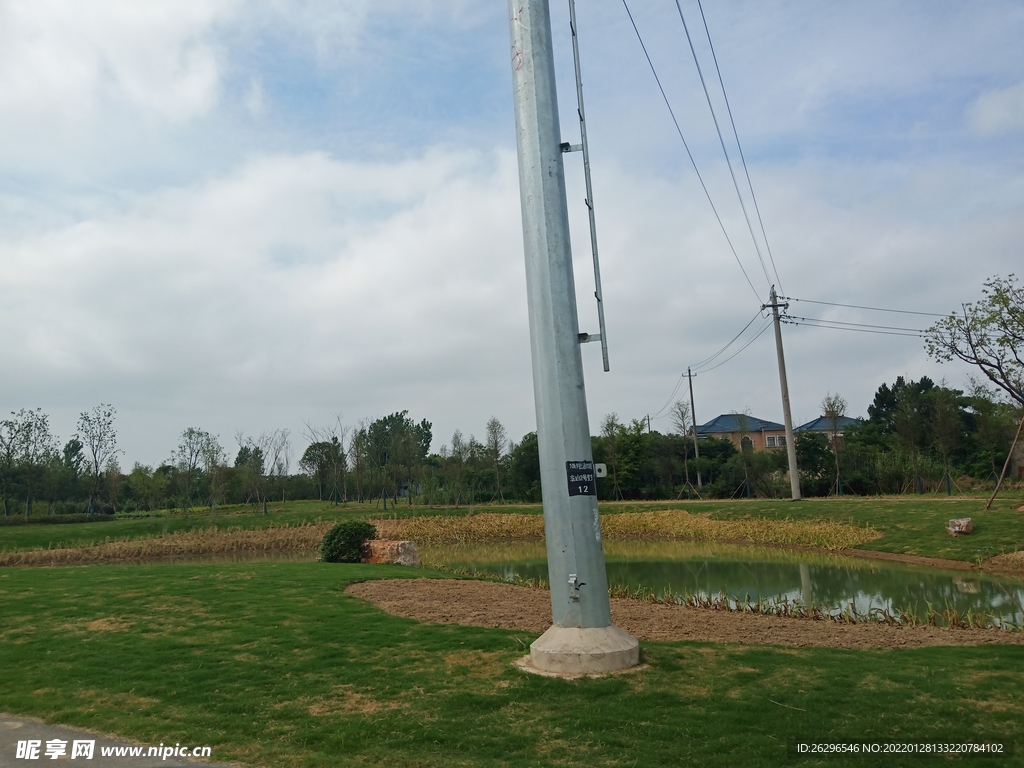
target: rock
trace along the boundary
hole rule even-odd
[[[971,518],[959,518],[955,519],[950,519],[946,530],[948,534],[954,537],[971,533],[973,529]]]
[[[419,563],[418,547],[414,541],[403,541],[380,539],[366,541],[363,548],[363,562],[377,564],[396,564],[413,567],[417,567]]]

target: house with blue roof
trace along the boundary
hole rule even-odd
[[[755,451],[786,447],[785,426],[779,423],[742,413],[723,414],[702,425],[697,426],[696,431],[698,439],[715,438],[729,439],[737,449],[741,449],[744,438],[748,439]]]
[[[825,435],[831,444],[833,440],[841,446],[844,430],[862,424],[861,419],[844,416],[837,417],[834,421],[824,415],[795,428],[793,433],[819,433]]]

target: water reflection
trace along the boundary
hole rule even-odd
[[[994,625],[1024,626],[1024,582],[955,571],[946,571],[894,563],[774,549],[686,542],[605,542],[609,586],[650,589],[657,594],[693,595],[708,599],[721,595],[772,603],[783,601],[821,607],[835,614],[847,610],[858,613],[910,611],[923,618],[931,609],[990,615]],[[497,573],[506,578],[549,578],[543,541],[426,548],[421,553],[422,561],[475,571]]]

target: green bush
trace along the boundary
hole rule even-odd
[[[337,524],[324,535],[319,548],[320,559],[325,562],[339,562],[360,563],[362,556],[362,548],[363,542],[376,538],[376,528],[371,524],[364,521],[345,521]]]

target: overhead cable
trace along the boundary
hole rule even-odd
[[[902,327],[885,326],[874,324],[868,324],[817,318],[810,318],[788,315],[785,316],[794,320],[822,323],[841,326],[847,326],[911,332],[919,334],[924,332],[919,329]]]
[[[736,193],[761,266],[768,284],[772,283],[765,264],[757,238],[754,232],[750,218],[738,184],[731,160],[728,153],[700,64],[679,1],[675,0],[676,5],[699,77],[716,130]]]
[[[655,419],[660,418],[662,413],[664,412],[673,401],[680,387],[685,379],[685,375],[681,374],[679,379],[676,384],[676,385],[668,399],[662,407],[658,411],[653,414],[650,414],[650,418]]]
[[[897,309],[890,309],[866,306],[802,299],[790,297],[786,297],[787,301],[808,303],[813,304],[850,308],[881,312],[907,314],[935,317],[946,317],[946,315],[934,313]]]
[[[702,366],[706,365],[725,352],[732,344],[736,342],[757,318],[762,316],[759,310],[751,319],[730,341],[717,352],[701,361],[691,366],[692,369],[698,369]]]
[[[651,59],[641,35],[626,1],[622,0],[623,4],[662,96],[670,115],[699,181],[737,263],[747,282],[760,302],[761,298],[749,277],[730,238],[719,213],[711,197],[708,189],[698,169],[693,156],[682,132],[677,118]]]
[[[709,357],[691,366],[690,369],[699,369],[704,366],[713,361],[721,355],[738,340],[757,319],[762,316],[759,311],[730,341],[715,353]],[[666,410],[673,401],[683,382],[686,378],[686,374],[681,374],[679,379],[676,385],[668,399],[660,409],[649,416],[652,418],[660,418],[661,414]]]
[[[702,7],[701,0],[697,0],[706,34],[725,102],[731,125],[745,174],[764,242],[780,291],[783,291],[781,279],[776,267],[752,184],[736,126],[713,44],[711,38],[707,22]]]
[[[773,323],[772,319],[768,318],[765,324],[759,329],[757,333],[735,352],[727,358],[721,361],[715,365],[700,371],[702,373],[706,373],[724,365],[733,359],[747,348],[765,332],[768,328],[772,327]]]
[[[814,319],[802,318],[795,318],[791,316],[785,316],[780,319],[787,324],[836,330],[852,331],[885,335],[900,336],[920,338],[924,337],[924,332],[916,329],[908,329],[904,331],[888,330],[881,326],[871,327],[856,327],[837,325],[828,325]]]

